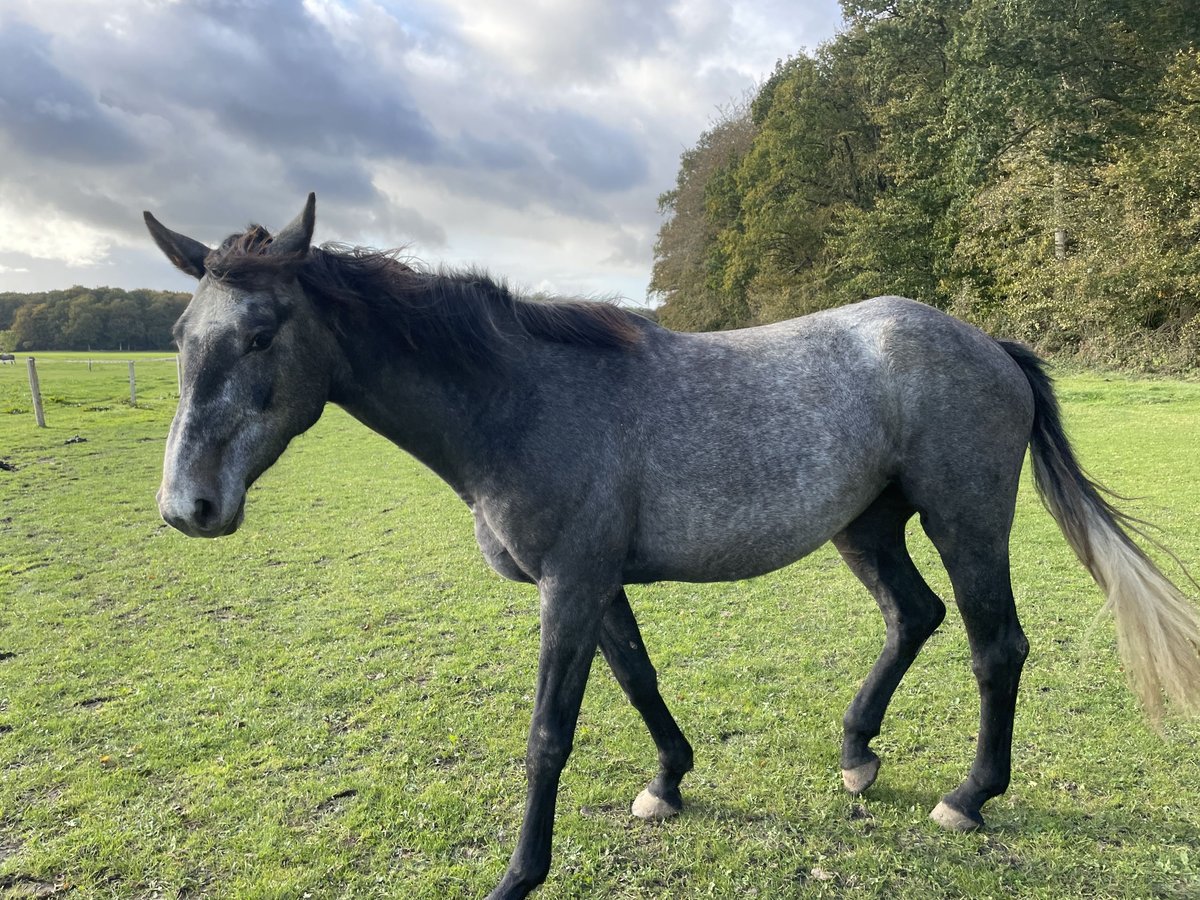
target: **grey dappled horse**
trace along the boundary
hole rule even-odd
[[[791,563],[830,540],[876,599],[888,624],[884,650],[845,715],[841,762],[846,789],[860,793],[875,781],[880,760],[870,748],[896,685],[946,611],[912,563],[904,544],[905,524],[915,513],[944,561],[968,635],[982,704],[976,758],[965,780],[938,803],[931,816],[945,828],[967,830],[982,825],[981,805],[1007,788],[1017,682],[1028,649],[1010,588],[1008,543],[1023,456],[1030,446],[1038,489],[1075,551],[1108,595],[1134,685],[1151,714],[1159,712],[1163,695],[1193,711],[1200,697],[1200,631],[1189,603],[1122,531],[1122,520],[1080,469],[1064,434],[1050,382],[1034,354],[908,299],[885,297],[775,325],[714,334],[677,334],[603,303],[527,303],[482,275],[417,272],[386,253],[337,246],[311,247],[316,201],[311,194],[302,213],[274,237],[257,225],[211,249],[145,216],[154,240],[176,266],[201,281],[174,331],[183,360],[182,397],[168,437],[159,503],[164,520],[190,536],[230,535],[242,521],[247,489],[331,401],[415,456],[448,482],[473,512],[479,548],[500,575],[537,585],[541,598],[540,660],[527,756],[528,801],[517,847],[493,898],[524,897],[548,875],[557,788],[597,644],[659,749],[659,772],[632,804],[635,816],[660,819],[681,811],[680,779],[693,767],[692,750],[665,705],[623,586],[634,582],[742,580]]]
[[[0,353],[0,363],[15,364],[15,357],[13,354],[5,353]]]

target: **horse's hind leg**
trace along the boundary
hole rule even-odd
[[[679,785],[684,775],[691,770],[693,763],[692,749],[670,713],[657,687],[657,675],[650,661],[625,593],[622,589],[606,611],[599,640],[601,651],[626,695],[643,718],[658,750],[659,772],[634,801],[632,808],[634,815],[644,819],[661,819],[677,814],[683,809]]]
[[[894,486],[889,488],[864,512],[832,540],[849,567],[873,595],[885,619],[887,629],[884,649],[845,714],[841,764],[845,788],[854,794],[867,790],[877,777],[880,761],[868,744],[879,733],[884,714],[896,688],[926,640],[944,619],[945,606],[927,585],[910,558],[904,541],[905,524],[915,511]]]
[[[964,620],[972,655],[972,665],[981,697],[980,723],[974,761],[966,780],[939,803],[930,816],[943,827],[954,830],[972,830],[983,825],[981,806],[988,800],[1003,793],[1009,784],[1011,769],[1011,747],[1015,708],[1020,675],[1029,647],[1018,620],[1010,580],[1007,523],[988,522],[988,515],[979,515],[951,526],[931,516],[925,528],[939,551],[950,576],[958,606]]]

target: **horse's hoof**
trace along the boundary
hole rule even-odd
[[[634,800],[631,809],[632,814],[641,819],[649,821],[658,821],[678,815],[681,811],[682,806],[673,804],[651,793],[648,789],[644,789]]]
[[[960,832],[971,832],[982,828],[984,823],[981,817],[972,817],[950,805],[943,800],[934,809],[930,814],[930,819],[946,830]]]
[[[851,769],[842,769],[843,783],[846,791],[856,796],[866,791],[876,780],[880,766],[880,760],[876,758]]]

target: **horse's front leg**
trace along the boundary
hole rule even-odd
[[[599,637],[600,626],[607,604],[615,594],[615,586],[593,580],[546,578],[538,583],[541,596],[541,638],[534,711],[530,728],[526,758],[527,796],[524,819],[517,845],[503,879],[487,900],[514,900],[525,897],[545,879],[550,866],[553,823],[560,774],[571,751],[580,705]]]
[[[643,819],[656,820],[679,814],[683,805],[679,787],[683,776],[693,768],[693,751],[667,707],[657,686],[657,674],[650,660],[641,634],[623,588],[608,608],[603,621],[600,637],[600,648],[628,699],[643,717],[658,750],[659,772],[633,802],[631,813]]]

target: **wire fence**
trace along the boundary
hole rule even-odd
[[[16,415],[31,414],[39,427],[47,427],[47,409],[62,406],[102,411],[119,404],[137,408],[142,403],[178,399],[181,375],[177,356],[138,355],[133,357],[119,355],[70,357],[34,354],[17,356],[0,364],[0,411]]]

